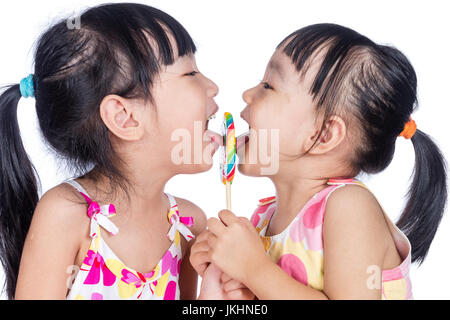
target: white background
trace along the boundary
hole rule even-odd
[[[237,135],[249,129],[239,117],[239,113],[246,106],[241,97],[244,90],[255,85],[262,79],[265,67],[277,44],[286,36],[295,30],[310,24],[324,22],[338,23],[351,28],[379,43],[392,44],[405,53],[415,68],[418,78],[419,109],[413,116],[420,129],[435,138],[446,158],[450,160],[450,147],[448,130],[449,86],[448,75],[450,71],[448,33],[450,26],[446,1],[421,2],[415,1],[279,1],[209,1],[156,0],[152,1],[136,1],[157,7],[173,16],[184,25],[198,46],[197,61],[200,70],[218,84],[220,91],[216,99],[220,109],[210,128],[219,130],[222,112],[229,111],[234,115]],[[0,14],[1,49],[0,54],[0,85],[18,82],[32,71],[33,46],[37,38],[46,27],[59,19],[78,12],[86,7],[100,4],[100,1],[41,1],[1,2]],[[446,212],[425,262],[418,268],[413,266],[411,273],[414,297],[418,299],[450,299],[448,289],[450,282],[449,270],[450,218]],[[384,172],[377,175],[361,178],[375,194],[391,218],[396,221],[404,205],[404,197],[409,186],[414,163],[414,152],[411,141],[400,138],[397,142],[394,160]],[[167,183],[167,192],[191,200],[202,208],[210,218],[225,206],[225,188],[219,181],[219,172],[217,162],[211,171],[202,174],[178,176]],[[66,178],[64,171],[58,167],[54,158],[47,153],[39,137],[33,99],[21,99],[19,103],[19,121],[25,146],[40,175],[44,192]],[[269,179],[250,178],[237,173],[232,188],[233,209],[239,215],[249,217],[256,206],[258,199],[275,194]],[[0,269],[0,284],[3,276]]]

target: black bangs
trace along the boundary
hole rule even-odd
[[[114,94],[122,97],[152,101],[151,89],[163,66],[173,64],[178,57],[196,53],[196,46],[184,27],[171,16],[155,8],[141,4],[127,3],[114,3],[88,8],[72,26],[68,19],[62,19],[43,33],[37,41],[34,59],[34,76],[36,112],[41,133],[49,150],[59,159],[64,160],[65,166],[74,177],[85,176],[95,183],[103,177],[109,180],[110,190],[106,191],[112,196],[119,189],[124,191],[129,200],[129,192],[134,187],[129,178],[129,165],[116,151],[111,141],[111,135],[100,115],[100,104],[107,95]],[[9,298],[14,298],[22,249],[38,199],[38,176],[22,144],[17,115],[17,105],[21,97],[20,86],[16,83],[0,95],[0,151],[0,170],[3,174],[0,180],[0,259],[6,274],[6,291]]]
[[[172,17],[165,13],[155,8],[140,4],[128,3],[120,3],[118,4],[105,4],[89,10],[81,16],[81,25],[86,18],[91,25],[95,26],[95,30],[107,32],[117,37],[121,44],[128,46],[130,52],[150,53],[155,56],[153,45],[157,47],[159,62],[163,65],[171,65],[179,57],[196,53],[196,47],[191,37],[182,25]],[[176,48],[173,48],[168,36],[168,31],[175,41]],[[151,37],[150,44],[145,35],[146,32]],[[179,53],[175,57],[175,52]],[[138,55],[134,58],[140,58]]]
[[[276,47],[290,58],[300,76],[304,77],[316,57],[321,57],[320,66],[309,90],[316,104],[316,118],[323,114],[322,126],[313,145],[305,154],[315,147],[325,129],[327,120],[333,115],[341,117],[347,125],[346,135],[351,138],[352,150],[347,157],[346,175],[355,176],[361,172],[372,174],[383,171],[393,159],[397,138],[418,106],[417,93],[417,78],[414,68],[406,56],[395,47],[377,44],[366,37],[348,28],[334,24],[316,24],[294,31]],[[447,165],[441,151],[433,139],[418,128],[411,140],[415,151],[414,179],[408,191],[406,205],[397,224],[400,229],[406,234],[412,246],[411,261],[421,263],[426,256],[444,212],[447,199]]]
[[[323,104],[331,87],[336,86],[335,81],[342,71],[345,60],[350,56],[351,49],[360,46],[371,46],[375,44],[367,38],[348,28],[339,25],[323,23],[307,26],[292,33],[283,40],[276,48],[281,50],[289,57],[299,73],[303,76],[308,72],[309,65],[320,50],[325,49],[326,53],[324,57],[319,70],[314,80],[309,93],[316,99],[319,92],[323,92],[318,101],[319,106]]]
[[[160,66],[173,64],[177,58],[196,53],[196,47],[191,37],[182,25],[171,16],[155,8],[140,4],[128,3],[120,3],[118,4],[106,4],[90,9],[80,16],[82,29],[101,34],[103,39],[94,39],[100,42],[105,41],[106,50],[117,53],[115,62],[121,69],[125,69],[123,75],[126,79],[130,75],[134,75],[128,84],[115,93],[127,97],[135,97],[141,95],[135,90],[137,86],[146,98],[151,98],[149,91],[153,80],[160,70]],[[172,43],[169,38],[174,39]]]

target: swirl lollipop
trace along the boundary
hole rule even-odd
[[[224,145],[222,151],[222,156],[221,169],[222,181],[226,186],[226,198],[227,210],[231,210],[231,185],[234,177],[236,165],[236,143],[235,130],[233,118],[231,114],[225,111],[223,125],[223,129]]]

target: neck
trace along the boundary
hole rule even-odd
[[[95,180],[91,178],[95,173],[95,169],[90,173],[86,175],[86,183],[94,192],[93,197],[96,201],[106,203],[113,203],[118,213],[127,214],[146,214],[151,207],[153,212],[165,211],[169,207],[167,198],[164,193],[165,185],[170,178],[167,174],[167,171],[162,168],[151,167],[151,161],[144,166],[138,167],[133,165],[133,172],[127,173],[127,178],[129,182],[126,186],[126,191],[119,187],[115,188],[111,188],[111,183],[109,178],[102,175],[96,176]]]
[[[317,178],[302,176],[292,177],[284,179],[280,177],[274,177],[272,180],[276,188],[277,202],[277,213],[280,212],[287,218],[294,216],[299,212],[313,195],[327,187],[328,178]]]
[[[280,163],[280,169],[276,175],[271,177],[276,189],[277,201],[277,208],[273,218],[279,219],[291,221],[314,195],[324,189],[328,186],[327,182],[329,178],[346,176],[342,166],[340,167],[325,163],[319,159],[315,158],[311,160],[305,159],[297,161]],[[277,213],[281,213],[279,216]]]

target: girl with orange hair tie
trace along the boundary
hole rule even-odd
[[[413,297],[409,269],[412,262],[420,263],[425,259],[444,212],[447,196],[445,160],[434,140],[418,128],[411,116],[417,107],[417,81],[415,71],[405,55],[394,47],[377,44],[353,30],[336,24],[316,24],[294,31],[279,44],[269,62],[262,82],[243,93],[243,98],[247,105],[240,115],[252,130],[238,140],[239,172],[251,176],[265,176],[273,181],[277,196],[261,200],[250,221],[237,217],[230,211],[221,211],[218,218],[208,219],[208,230],[200,234],[191,252],[191,262],[201,275],[209,261],[222,270],[225,291],[244,285],[260,299],[409,299]],[[391,221],[369,189],[355,177],[361,173],[375,174],[384,170],[393,158],[396,140],[400,136],[412,141],[416,156],[412,183],[408,191],[406,205],[396,224]],[[278,143],[279,155],[278,171],[271,175],[263,174],[261,169],[268,163],[249,163],[249,151],[260,148],[273,151],[272,143]],[[261,129],[279,131],[279,141],[262,141]]]

